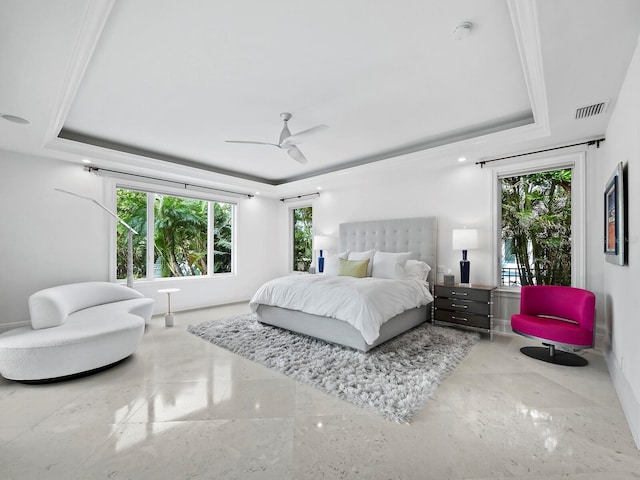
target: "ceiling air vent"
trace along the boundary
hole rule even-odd
[[[587,106],[582,107],[577,109],[575,115],[575,119],[579,119],[591,117],[605,113],[609,102],[608,100],[606,101]]]

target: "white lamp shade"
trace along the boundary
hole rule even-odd
[[[478,248],[478,233],[476,229],[453,229],[452,234],[452,246],[453,250],[465,250],[474,249]]]
[[[320,235],[315,235],[314,238],[314,248],[317,250],[327,250],[331,248],[332,246],[332,238],[328,236]]]

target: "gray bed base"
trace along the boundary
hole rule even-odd
[[[350,347],[365,352],[426,321],[431,319],[431,304],[408,310],[394,317],[383,324],[380,329],[380,335],[372,345],[367,344],[359,331],[347,322],[328,317],[324,317],[288,309],[260,304],[257,309],[257,319],[262,323],[268,324],[344,346]]]
[[[429,264],[432,268],[428,278],[429,284],[433,285],[437,264],[437,217],[417,217],[412,218],[344,223],[339,225],[339,251],[364,251],[372,249],[388,252],[413,252],[416,258]],[[328,317],[318,316],[284,308],[260,305],[257,310],[257,315],[260,322],[272,325],[363,351],[367,351],[376,346],[426,321],[431,319],[431,304],[422,307],[410,309],[390,319],[381,326],[379,338],[371,346],[366,343],[360,332],[348,323]]]

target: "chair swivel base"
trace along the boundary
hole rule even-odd
[[[584,358],[578,355],[569,352],[557,351],[551,344],[549,348],[541,347],[522,347],[520,350],[523,354],[535,359],[558,365],[580,367],[588,365],[588,361]]]

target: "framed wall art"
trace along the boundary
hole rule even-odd
[[[623,163],[619,163],[606,185],[604,193],[604,251],[607,262],[619,265],[625,265],[625,206],[624,175]]]

